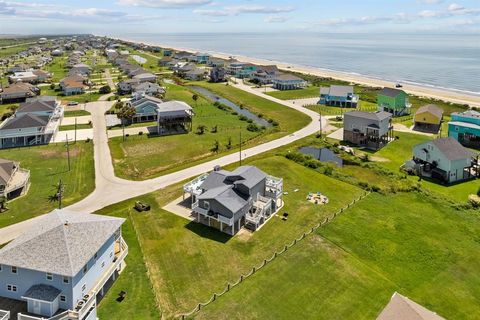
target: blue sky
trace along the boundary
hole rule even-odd
[[[0,0],[0,34],[65,33],[92,33],[118,36],[139,33],[210,32],[272,32],[281,31],[298,32],[303,30],[325,32],[433,32],[446,33],[457,32],[480,33],[480,0],[329,0],[221,0],[89,0],[79,1],[35,0],[31,1],[19,0]]]

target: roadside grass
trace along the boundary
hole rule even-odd
[[[88,111],[84,110],[65,110],[64,115],[64,117],[72,117],[87,116],[91,114]]]
[[[227,281],[236,281],[240,274],[248,272],[253,265],[272,255],[273,251],[282,249],[285,244],[290,242],[326,216],[343,207],[363,193],[361,189],[326,176],[278,156],[266,156],[244,162],[257,166],[267,173],[284,178],[284,190],[289,192],[284,197],[285,205],[279,213],[290,212],[287,222],[275,216],[258,231],[252,235],[248,233],[231,238],[217,230],[186,220],[160,208],[182,195],[181,183],[165,189],[118,204],[111,208],[104,209],[101,213],[112,212],[127,213],[137,199],[152,205],[152,210],[147,213],[135,213],[130,216],[135,224],[149,272],[163,316],[168,318],[177,312],[188,311],[200,301],[208,300],[213,291],[222,291]],[[321,192],[329,197],[330,201],[327,205],[314,205],[305,200],[308,192]],[[124,279],[129,283],[117,288],[127,288],[138,286],[134,279]],[[233,169],[234,165],[226,168]]]
[[[98,307],[98,315],[100,319],[130,319],[153,320],[160,319],[160,317],[153,290],[147,274],[147,269],[143,260],[143,256],[133,223],[133,216],[139,214],[131,208],[125,208],[122,202],[95,213],[121,217],[127,219],[122,228],[122,235],[128,245],[129,249],[128,254],[125,260],[126,267],[103,298]],[[117,301],[118,293],[123,290],[127,292],[127,296],[121,303]]]
[[[227,90],[228,95],[238,94],[243,101],[249,101],[245,107],[252,111],[261,113],[266,117],[277,120],[281,118],[279,122],[280,132],[277,126],[254,132],[246,130],[249,123],[240,119],[229,111],[221,110],[200,96],[196,103],[192,100],[193,93],[184,87],[171,84],[167,84],[166,100],[182,100],[194,107],[193,131],[187,134],[158,137],[140,136],[130,136],[125,142],[121,137],[109,139],[110,147],[116,174],[121,177],[134,180],[142,180],[154,177],[170,170],[188,166],[238,151],[240,140],[240,130],[242,135],[242,147],[248,147],[277,138],[302,127],[308,123],[309,118],[298,112],[269,101],[233,88],[234,91]],[[200,135],[196,133],[197,129],[201,124],[207,127],[205,133]],[[213,151],[215,141],[219,141],[219,148],[218,152]],[[213,133],[212,128],[217,126],[217,132]],[[227,146],[230,137],[232,146]],[[251,104],[255,106],[250,109]]]
[[[89,194],[94,188],[93,143],[78,142],[70,145],[71,171],[68,171],[67,154],[64,144],[52,144],[45,146],[39,146],[0,150],[0,158],[21,162],[19,167],[30,170],[30,187],[26,195],[9,202],[6,206],[10,209],[0,215],[0,227],[4,227],[48,212],[57,207],[59,203],[49,202],[48,197],[55,193],[55,187],[61,178],[66,187],[63,200],[64,205],[75,203]]]
[[[93,127],[92,126],[91,124],[87,124],[81,123],[83,124],[71,125],[64,125],[59,127],[59,131],[75,130],[75,126],[77,130],[85,129],[89,129]]]
[[[398,285],[397,290],[412,299],[448,319],[471,319],[480,317],[480,308],[477,301],[480,296],[480,279],[476,271],[480,266],[480,244],[478,240],[480,229],[480,217],[478,212],[455,210],[440,200],[431,200],[421,194],[413,193],[401,193],[388,196],[373,194],[339,217],[325,228],[319,230],[320,235],[372,268]]]
[[[130,128],[149,127],[153,126],[157,126],[157,122],[156,121],[153,121],[149,122],[133,123],[125,126],[125,129]],[[115,125],[117,126],[109,127],[109,130],[122,130],[122,126],[120,125]]]
[[[320,93],[320,87],[311,85],[307,87],[307,88],[295,90],[275,91],[267,92],[266,94],[273,97],[283,100],[290,100],[299,99],[312,98],[319,97]]]
[[[355,110],[363,111],[368,112],[373,112],[377,111],[377,105],[366,101],[360,101],[358,108],[344,108],[331,106],[319,105],[321,104],[313,105],[309,105],[305,107],[313,111],[319,112],[323,115],[328,115],[326,116],[335,115],[342,115],[347,112]]]

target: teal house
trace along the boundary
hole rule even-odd
[[[462,113],[451,113],[451,120],[448,124],[448,133],[449,137],[452,137],[465,146],[475,148],[480,148],[480,112],[469,110]]]
[[[411,104],[409,103],[408,96],[403,90],[401,90],[390,88],[383,88],[378,94],[377,98],[378,110],[388,112],[395,116],[400,116],[405,115],[410,113]]]

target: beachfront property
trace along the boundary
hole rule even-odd
[[[29,83],[18,82],[9,85],[9,86],[4,88],[0,93],[0,100],[1,104],[13,103],[18,102],[24,102],[27,98],[31,98],[36,96],[40,94],[40,88],[36,87]]]
[[[4,197],[5,199],[10,200],[23,195],[28,191],[30,180],[30,171],[24,169],[20,167],[20,163],[18,162],[5,159],[0,159],[0,197]]]
[[[420,176],[435,179],[443,183],[454,183],[474,178],[473,168],[476,160],[473,159],[473,153],[461,145],[458,141],[451,137],[437,139],[416,145],[413,149],[413,163],[405,163],[406,167],[413,167]]]
[[[210,57],[210,54],[206,53],[202,53],[198,52],[191,56],[190,60],[195,62],[199,64],[205,64],[209,61]]]
[[[249,63],[237,62],[233,62],[228,65],[227,69],[227,73],[239,79],[250,78],[255,71],[257,70],[257,66],[253,64]]]
[[[226,76],[225,78],[226,72],[225,68],[221,67],[214,67],[210,69],[209,76],[209,80],[212,82],[216,83],[221,82],[225,82],[226,80]]]
[[[188,104],[182,101],[170,101],[159,104],[157,110],[157,131],[158,135],[164,135],[184,133],[190,132],[192,130],[193,110]]]
[[[378,110],[387,112],[391,113],[394,117],[399,116],[405,115],[410,113],[411,104],[410,104],[408,99],[408,95],[402,90],[391,88],[384,88],[377,94],[377,100]]]
[[[344,108],[356,108],[358,104],[359,100],[359,96],[354,94],[354,90],[353,86],[347,86],[333,85],[329,87],[320,87],[320,99],[318,103],[322,105],[331,106],[336,106]]]
[[[265,66],[259,66],[255,72],[251,75],[251,80],[260,84],[264,85],[271,84],[273,80],[279,73],[279,71],[276,65],[269,65]]]
[[[365,147],[369,149],[378,150],[380,149],[393,139],[392,114],[382,111],[373,113],[360,111],[348,111],[344,115],[344,119],[343,140],[356,146]]]
[[[184,194],[191,195],[192,207],[196,222],[215,228],[230,235],[234,235],[243,227],[256,230],[272,216],[282,206],[283,184],[283,179],[270,176],[255,166],[242,166],[230,172],[217,167],[211,173],[203,175],[184,185]]]
[[[417,110],[414,116],[414,129],[420,131],[424,131],[436,133],[439,129],[442,122],[443,116],[443,109],[433,104],[429,104],[421,107]]]
[[[275,89],[283,91],[284,90],[293,90],[305,88],[307,85],[307,81],[301,78],[291,74],[277,74],[272,80],[272,87]]]
[[[215,67],[224,67],[225,65],[225,60],[217,58],[213,58],[211,56],[207,62],[207,66],[214,68]]]
[[[173,50],[169,49],[163,49],[163,55],[166,56],[172,56],[173,52]]]
[[[444,318],[429,310],[419,304],[400,294],[395,292],[392,296],[389,302],[381,312],[375,320],[445,320]]]
[[[20,104],[15,114],[3,121],[0,125],[0,149],[7,148],[29,146],[41,144],[48,144],[52,138],[58,131],[61,120],[63,117],[63,108],[57,100],[53,97],[42,97]]]
[[[63,209],[54,211],[39,218],[34,226],[28,229],[0,250],[0,310],[10,312],[10,319],[33,320],[60,319],[91,320],[97,319],[97,303],[111,286],[125,266],[124,260],[128,252],[128,247],[122,237],[121,227],[126,219],[85,213],[72,212]]]
[[[472,110],[470,110],[460,113],[456,112],[451,114],[451,120],[448,124],[448,136],[452,137],[465,146],[475,148],[480,148],[480,112]]]

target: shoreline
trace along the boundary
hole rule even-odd
[[[275,64],[280,70],[331,78],[369,87],[395,87],[396,82],[372,77],[365,75],[344,72],[297,64],[288,63],[272,60],[239,55],[235,55],[221,52],[200,50],[199,49],[174,46],[152,42],[134,40],[123,38],[117,38],[113,37],[113,39],[139,44],[142,43],[151,46],[158,46],[163,48],[167,48],[179,51],[198,52],[205,52],[211,54],[214,58],[229,59],[231,56],[241,62],[263,65]],[[478,95],[446,88],[441,88],[425,85],[402,82],[402,89],[409,94],[415,95],[421,97],[431,98],[453,103],[469,105],[471,107],[480,107],[480,92]]]

